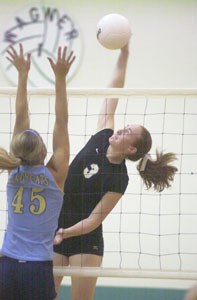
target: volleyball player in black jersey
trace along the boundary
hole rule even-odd
[[[56,235],[55,240],[55,256],[54,265],[99,267],[102,262],[104,248],[103,244],[102,223],[107,216],[118,202],[126,190],[129,180],[125,163],[125,159],[129,159],[132,161],[140,160],[137,168],[148,189],[152,186],[155,190],[160,191],[169,186],[174,174],[177,169],[167,163],[175,159],[175,155],[171,153],[164,154],[158,153],[155,161],[151,160],[148,154],[152,145],[152,140],[149,132],[143,127],[139,125],[129,125],[122,129],[114,133],[114,114],[118,103],[118,99],[112,98],[104,99],[99,116],[98,123],[97,132],[88,142],[71,163],[64,188],[65,193],[64,202],[59,221],[59,230]],[[97,278],[88,278],[72,277],[71,300],[93,300]],[[121,49],[110,87],[122,88],[124,86],[125,76],[129,52],[128,45]],[[55,277],[57,292],[59,288],[63,277]]]

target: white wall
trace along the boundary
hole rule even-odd
[[[80,27],[83,41],[83,55],[80,68],[73,79],[69,84],[70,87],[105,87],[109,81],[117,55],[117,51],[113,51],[107,50],[100,46],[96,39],[96,25],[99,19],[104,15],[113,12],[119,13],[125,15],[130,21],[133,33],[131,44],[131,57],[127,74],[126,87],[181,87],[186,87],[191,88],[196,86],[197,70],[196,54],[197,46],[196,32],[197,16],[197,4],[195,0],[191,1],[170,1],[166,0],[154,1],[130,1],[126,0],[120,1],[81,1],[77,0],[68,2],[59,0],[55,4],[63,11],[71,15]],[[20,15],[23,8],[27,6],[39,5],[41,3],[54,5],[54,1],[27,1],[21,0],[15,1],[9,0],[7,1],[1,1],[1,24],[0,33],[5,29],[10,20],[16,14]],[[7,86],[8,83],[1,72],[0,81],[2,86]]]

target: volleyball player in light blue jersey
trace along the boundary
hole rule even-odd
[[[31,59],[30,54],[27,54],[27,59],[25,59],[21,43],[19,54],[12,45],[7,51],[8,56],[7,58],[16,68],[18,72],[18,85],[16,101],[16,117],[13,135],[9,153],[4,149],[0,148],[0,169],[8,171],[9,175],[7,187],[8,217],[8,223],[2,247],[0,251],[0,300],[51,300],[55,298],[56,294],[54,284],[52,264],[53,254],[53,240],[63,199],[63,186],[67,175],[69,159],[68,114],[66,91],[66,76],[75,58],[72,52],[66,59],[66,46],[63,50],[59,46],[58,53],[57,63],[54,63],[52,59],[48,58],[55,75],[56,98],[55,109],[56,117],[53,134],[53,155],[45,167],[44,162],[47,151],[42,139],[39,133],[29,128],[30,124],[27,99],[27,81],[30,68]]]
[[[62,204],[63,199],[62,192],[57,186],[54,178],[48,168],[43,165],[37,166],[25,166],[21,165],[18,169],[12,171],[9,177],[7,187],[8,211],[8,224],[4,242],[1,252],[5,255],[14,258],[22,260],[33,261],[41,260],[44,261],[53,259],[53,243],[54,233],[57,227],[57,222]],[[32,134],[30,131],[26,133],[30,139]]]

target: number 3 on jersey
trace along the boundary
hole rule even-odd
[[[35,215],[39,215],[43,213],[45,211],[46,207],[46,200],[42,195],[38,194],[44,190],[43,188],[32,188],[31,192],[31,196],[30,201],[33,202],[38,199],[39,205],[37,210],[35,204],[31,204],[29,208],[31,213]],[[12,207],[15,207],[14,212],[14,213],[19,214],[23,214],[23,211],[24,205],[22,201],[23,199],[23,195],[24,187],[20,187],[14,197],[12,201]]]

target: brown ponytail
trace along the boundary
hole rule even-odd
[[[140,170],[143,162],[142,158],[137,166],[138,171],[144,182],[147,188],[148,189],[152,187],[158,192],[162,192],[165,188],[169,188],[171,185],[171,181],[173,181],[175,172],[177,172],[177,168],[171,165],[169,165],[172,161],[176,160],[176,155],[173,153],[169,153],[163,154],[163,152],[159,152],[157,149],[156,154],[156,160],[148,159],[145,166],[144,170]]]
[[[140,159],[140,161],[137,167],[138,171],[144,182],[147,188],[148,189],[152,187],[158,192],[160,192],[167,188],[171,186],[170,182],[173,181],[175,172],[177,171],[177,168],[168,164],[176,159],[176,155],[173,153],[169,153],[163,154],[163,152],[156,151],[156,160],[148,159],[145,165],[146,166],[142,168],[143,159],[149,152],[152,146],[152,139],[150,134],[148,130],[141,125],[141,135],[137,136],[136,140],[133,145],[138,150],[133,154],[127,157],[126,158],[132,161],[136,161]]]

